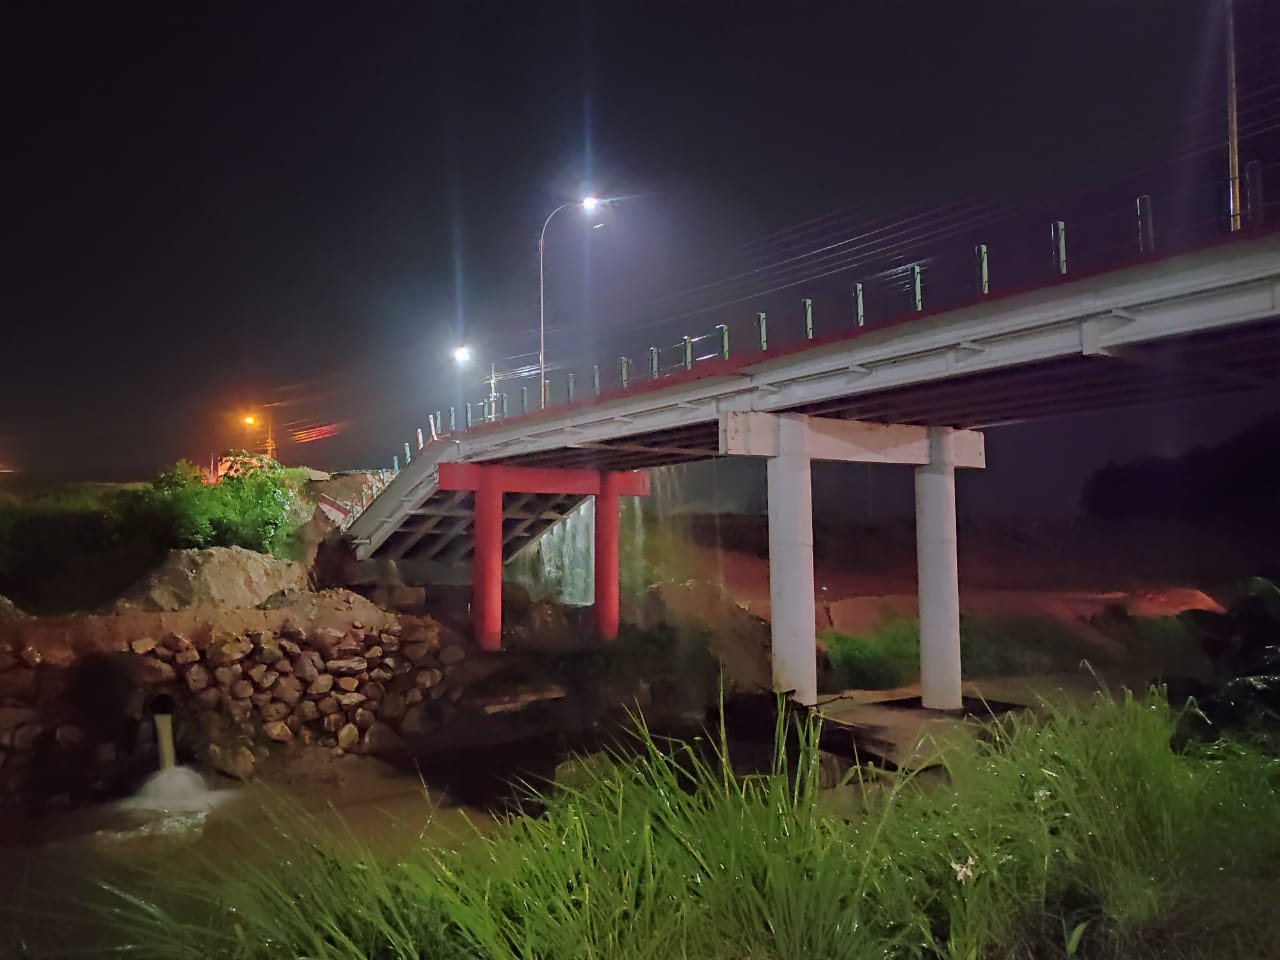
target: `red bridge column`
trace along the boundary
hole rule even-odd
[[[474,497],[473,566],[472,585],[472,616],[475,639],[483,650],[501,650],[502,620],[502,577],[503,491],[500,477],[495,469],[479,468]]]
[[[620,476],[614,472],[601,472],[599,492],[595,497],[595,535],[594,550],[595,616],[598,632],[603,640],[616,639],[619,625],[620,562],[619,558],[620,504],[619,494]]]

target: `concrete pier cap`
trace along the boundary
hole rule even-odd
[[[811,461],[904,464],[916,467],[915,483],[922,697],[925,708],[951,710],[962,708],[955,483],[955,468],[985,468],[985,442],[981,432],[944,427],[897,424],[750,411],[723,412],[719,419],[719,452],[723,455],[767,458],[773,689],[811,707],[817,700]]]

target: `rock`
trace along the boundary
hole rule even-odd
[[[20,661],[7,650],[0,650],[0,673],[6,672],[15,668],[19,665]]]
[[[407,633],[400,636],[401,645],[420,644],[426,644],[433,648],[439,645],[439,626],[431,622],[415,624]],[[386,632],[395,634],[391,629]]]
[[[334,733],[346,724],[345,718],[339,713],[333,713],[325,716],[322,722],[322,728],[329,733]]]
[[[305,629],[295,622],[291,620],[283,624],[280,629],[280,635],[296,645],[306,639],[307,635]]]
[[[358,689],[360,682],[358,677],[350,676],[337,678],[336,683],[340,690],[347,692],[351,692]]]
[[[429,689],[439,684],[443,677],[443,672],[438,669],[426,669],[418,672],[415,681],[415,685],[422,689]]]
[[[337,714],[340,709],[340,705],[334,696],[326,696],[314,702],[320,714],[325,716]]]
[[[391,680],[394,676],[391,670],[381,667],[369,671],[369,676],[370,680],[380,682],[386,682]]]
[[[299,679],[302,683],[311,683],[321,674],[309,657],[299,656],[293,663],[293,675]]]
[[[266,674],[269,668],[264,664],[255,663],[249,666],[245,669],[245,673],[255,684],[262,685],[261,680]]]
[[[257,679],[257,682],[262,689],[271,689],[276,683],[280,677],[279,673],[269,668]]]
[[[157,645],[156,639],[152,637],[142,637],[134,639],[130,643],[130,648],[135,654],[142,655],[149,653],[156,649]]]
[[[391,633],[383,632],[378,635],[378,644],[383,648],[384,652],[393,652],[399,649],[401,642],[400,638]]]
[[[280,590],[305,590],[307,573],[302,565],[238,547],[173,550],[161,565],[127,592],[116,605],[117,612],[138,609],[155,612],[176,610],[199,605],[226,609],[253,607]]]
[[[238,745],[228,750],[216,744],[210,744],[206,751],[206,760],[211,768],[226,775],[243,780],[251,779],[255,771],[257,760],[252,750],[246,745]]]
[[[0,595],[0,623],[16,622],[22,620],[28,619],[28,615],[17,607],[14,603],[4,596]]]
[[[278,680],[274,686],[273,691],[276,699],[284,703],[292,705],[297,703],[301,699],[303,690],[301,683],[294,676],[286,676]]]
[[[215,667],[238,662],[248,655],[252,650],[252,643],[248,638],[239,636],[231,636],[214,640],[210,645],[207,655],[208,663]]]
[[[193,663],[199,660],[200,656],[199,652],[193,647],[172,654],[174,662],[180,665],[185,665]],[[157,654],[161,651],[157,649]]]
[[[349,749],[355,745],[359,740],[360,736],[360,732],[358,728],[355,724],[348,723],[343,726],[337,731],[338,747],[345,750]]]
[[[432,645],[417,643],[405,645],[401,651],[405,659],[417,667],[425,664],[433,666],[438,662],[434,655],[436,647]]]
[[[271,668],[281,675],[291,675],[293,671],[292,663],[288,657],[283,657],[271,664]]]
[[[287,634],[278,640],[280,648],[283,654],[291,658],[297,658],[301,653],[301,648],[298,643],[291,639],[287,639]],[[283,628],[281,633],[284,634]]]
[[[363,692],[370,701],[380,701],[386,696],[386,690],[382,683],[371,680],[358,689]]]
[[[243,679],[239,679],[234,681],[231,685],[230,690],[232,697],[241,700],[247,700],[255,691],[254,685],[249,680]]]
[[[438,659],[441,664],[447,667],[455,664],[466,658],[468,652],[460,645],[452,644],[441,649],[438,655]]]
[[[208,687],[211,681],[211,677],[208,669],[204,666],[200,664],[193,664],[186,672],[185,678],[188,689],[194,693],[203,690]]]
[[[252,694],[249,700],[256,706],[261,707],[274,701],[274,696],[270,690],[264,691],[257,691]]]
[[[313,642],[322,649],[328,649],[333,647],[345,639],[346,635],[344,631],[329,627],[319,629],[312,636]]]
[[[12,732],[11,742],[13,749],[17,751],[25,751],[30,749],[43,731],[43,727],[38,723],[28,723],[17,728]]]
[[[306,693],[310,696],[322,696],[329,693],[332,689],[334,685],[334,679],[332,675],[326,674],[320,674],[309,685]]]
[[[430,731],[434,725],[428,716],[424,705],[418,705],[408,711],[402,719],[400,725],[400,732],[407,736],[420,736]]]
[[[249,720],[252,713],[253,705],[246,699],[240,699],[238,700],[231,700],[226,703],[225,708],[229,716],[237,723],[243,723]]]
[[[320,717],[320,712],[316,701],[308,700],[302,700],[294,707],[292,715],[296,717],[304,723],[312,722]]]
[[[351,658],[328,660],[325,665],[328,672],[338,675],[354,675],[368,669],[368,663],[365,657],[349,657]]]
[[[29,667],[34,668],[38,666],[43,662],[44,658],[41,651],[30,645],[26,645],[22,650],[20,654],[20,660]]]
[[[83,745],[85,738],[84,732],[79,727],[68,724],[64,724],[57,727],[55,731],[55,741],[59,747],[66,749]]]
[[[228,666],[222,666],[215,669],[213,672],[214,681],[221,687],[230,687],[236,681],[236,673]]]
[[[176,671],[172,665],[150,658],[141,660],[141,666],[139,670],[139,676],[143,683],[159,685],[171,683],[176,680]]]
[[[259,712],[264,721],[270,722],[283,721],[290,713],[290,707],[286,704],[275,701],[259,706]]]
[[[334,695],[334,699],[344,708],[354,708],[365,702],[366,698],[365,695],[357,692],[342,692]]]
[[[362,750],[371,753],[393,753],[405,749],[404,739],[391,727],[383,723],[374,723],[365,733],[362,743]]]
[[[223,701],[223,691],[219,688],[215,686],[210,686],[205,689],[198,692],[196,696],[197,702],[202,706],[210,710],[219,708]]]
[[[37,711],[33,708],[10,706],[8,707],[0,707],[0,732],[6,732],[36,719]]]
[[[294,733],[286,723],[278,721],[274,721],[265,724],[263,728],[263,734],[270,739],[279,742],[287,742],[293,739]]]
[[[403,716],[406,708],[405,699],[401,694],[394,692],[387,692],[380,702],[380,713],[386,720],[396,720]]]
[[[163,646],[176,654],[188,650],[195,649],[195,645],[184,635],[178,632],[174,632],[167,635],[163,641]]]
[[[297,717],[291,715],[284,721],[290,730],[296,735],[303,729],[303,722]]]
[[[418,688],[414,688],[406,692],[404,696],[404,701],[407,706],[413,706],[423,701],[425,697],[424,691]]]
[[[383,648],[377,644],[373,644],[367,648],[364,655],[367,660],[372,661],[380,659],[384,653]]]
[[[439,700],[448,690],[447,684],[439,684],[428,691],[429,695],[432,700]],[[453,688],[457,690],[462,688]]]
[[[356,727],[362,731],[368,730],[376,722],[376,715],[370,710],[363,708],[358,708],[355,713],[354,720]]]
[[[172,661],[175,657],[174,652],[166,647],[162,646],[157,646],[150,652],[150,656],[158,658],[163,661],[168,662]]]
[[[94,762],[100,765],[110,764],[115,762],[118,756],[116,744],[109,742],[104,742],[96,745],[93,752]]]
[[[283,652],[274,634],[270,631],[251,631],[248,635],[254,646],[254,658],[262,663],[273,663],[283,657]]]

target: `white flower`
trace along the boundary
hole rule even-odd
[[[964,863],[959,863],[953,862],[949,865],[955,870],[957,881],[964,884],[973,878],[973,868],[975,865],[975,860],[973,856],[969,856]]]

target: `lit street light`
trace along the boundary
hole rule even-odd
[[[470,346],[465,345],[460,345],[454,350],[453,355],[455,363],[461,366],[470,363],[472,355]]]
[[[578,206],[588,213],[593,212],[606,202],[594,196],[587,196],[579,201],[567,202],[554,209],[548,216],[542,228],[538,244],[539,266],[539,341],[538,363],[540,384],[539,392],[541,409],[545,409],[547,400],[547,386],[545,356],[545,285],[544,250],[546,230],[552,219],[559,212],[570,207]]]

